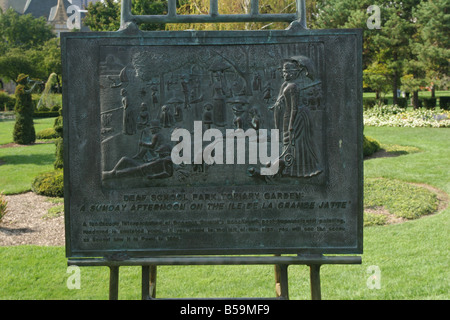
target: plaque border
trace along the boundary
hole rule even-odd
[[[270,254],[317,253],[324,254],[361,254],[363,250],[363,150],[362,77],[362,29],[337,29],[335,30],[305,30],[231,31],[159,31],[149,32],[135,31],[131,32],[126,30],[115,32],[73,32],[61,34],[61,44],[63,79],[63,105],[68,107],[63,108],[64,136],[64,176],[66,247],[66,257],[98,257],[124,253],[130,256],[143,257],[166,255],[199,255]],[[356,246],[352,247],[312,248],[270,248],[266,247],[246,249],[226,248],[194,249],[190,250],[176,249],[171,250],[159,249],[126,250],[122,249],[112,250],[85,250],[75,248],[71,238],[76,236],[72,231],[72,224],[70,211],[72,194],[77,191],[71,188],[72,179],[77,176],[69,168],[76,155],[71,154],[71,124],[69,100],[69,83],[75,79],[70,79],[69,70],[77,66],[69,67],[68,54],[68,47],[73,40],[92,41],[92,49],[98,51],[103,42],[118,41],[113,45],[139,45],[152,42],[158,45],[215,45],[240,44],[244,45],[261,44],[275,44],[280,43],[287,38],[296,38],[300,41],[307,42],[318,39],[324,36],[355,36],[356,52],[355,68],[358,72],[356,82],[360,88],[355,88],[357,96],[356,100],[359,107],[356,112],[357,118],[357,160],[358,192],[356,196],[358,200],[357,209],[357,229],[355,235]],[[94,89],[92,93],[82,98],[87,99],[97,96],[96,102],[99,106],[99,89]],[[86,57],[91,64],[99,66],[94,57]],[[88,119],[91,124],[101,120],[96,118]],[[94,77],[99,75],[99,71],[94,69]],[[100,137],[91,137],[96,140]]]

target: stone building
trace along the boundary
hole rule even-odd
[[[0,9],[1,7],[2,11],[5,11],[11,7],[17,12],[21,14],[25,13],[24,12],[24,9],[27,2],[27,0],[0,0]]]

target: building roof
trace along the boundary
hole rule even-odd
[[[24,10],[24,14],[32,14],[35,18],[44,17],[48,20],[52,8],[57,6],[58,2],[58,0],[27,0],[27,2]],[[67,0],[63,0],[65,8],[68,8],[71,4],[72,3]]]
[[[0,0],[0,8],[4,11],[5,11],[11,7],[17,12],[21,14],[23,14],[25,6],[27,2],[27,0]]]
[[[53,7],[51,10],[48,20],[52,23],[57,24],[55,23],[64,24],[68,21],[68,16],[66,12],[67,8],[67,6],[63,5],[63,1],[62,0],[58,0],[58,2],[57,7]]]

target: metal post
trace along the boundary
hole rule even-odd
[[[150,268],[150,278],[149,289],[149,293],[151,298],[156,298],[156,288],[157,270],[157,266],[155,265],[151,265]]]
[[[142,300],[148,300],[150,297],[150,267],[148,266],[142,266],[142,295],[141,293]]]
[[[177,15],[176,8],[176,0],[168,0],[168,17],[175,17]]]
[[[209,13],[211,17],[215,17],[219,14],[218,11],[218,1],[216,0],[210,0],[210,6]]]
[[[138,23],[218,23],[241,22],[294,22],[292,21],[303,19],[302,25],[306,26],[306,21],[304,0],[297,0],[297,10],[301,9],[304,11],[290,14],[286,13],[266,14],[259,14],[259,0],[251,0],[250,14],[219,14],[218,5],[218,0],[210,0],[210,5],[209,14],[189,15],[178,15],[177,13],[176,0],[168,0],[168,11],[166,15],[133,15],[131,12],[131,0],[122,0],[121,23],[121,30],[125,29],[130,25]]]
[[[297,13],[297,18],[300,23],[301,27],[302,27],[305,29],[307,28],[306,15],[306,9],[305,0],[298,0],[296,1]]]
[[[157,270],[157,266],[155,265],[143,265],[142,268],[142,300],[148,300],[154,298],[156,298],[156,286]]]
[[[127,0],[123,0],[121,4],[121,25],[120,27],[121,29],[126,27],[125,24],[130,21],[131,11],[131,1]]]
[[[118,300],[119,279],[119,266],[109,266],[110,270],[110,274],[109,293],[109,300]]]
[[[283,264],[281,265],[275,265],[275,269],[276,289],[276,296],[285,299],[289,300],[288,279],[288,273],[287,271],[288,265]]]
[[[259,13],[259,0],[252,0],[251,3],[251,15],[258,15]]]
[[[321,300],[321,295],[320,274],[320,269],[321,265],[317,264],[313,264],[311,265],[310,266],[310,276],[311,296],[311,300]]]

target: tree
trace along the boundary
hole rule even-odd
[[[88,26],[92,31],[117,31],[120,27],[120,3],[116,2],[112,0],[107,0],[103,2],[89,3],[87,10],[88,11],[84,20],[84,24]]]
[[[450,0],[435,0],[420,3],[413,12],[416,21],[417,33],[412,42],[412,50],[416,57],[417,63],[421,65],[425,72],[426,81],[432,86],[432,94],[433,98],[435,85],[440,85],[445,86],[448,80],[450,55],[450,17],[449,12],[450,4]]]
[[[374,37],[374,44],[377,48],[378,54],[375,56],[380,63],[385,63],[391,72],[390,78],[391,80],[391,88],[393,95],[393,104],[397,104],[397,94],[403,72],[404,63],[409,56],[410,51],[409,42],[414,32],[413,24],[411,20],[411,8],[402,2],[390,2],[382,7],[381,14],[383,25],[380,31]]]
[[[57,75],[56,79],[58,87],[61,87],[62,64],[61,57],[60,38],[55,38],[49,40],[35,50],[34,60],[38,68],[38,73],[37,78],[47,81],[47,80],[53,72]]]
[[[377,60],[368,67],[363,71],[363,86],[370,88],[376,92],[376,99],[380,99],[382,95],[389,91],[391,81],[390,77],[392,73],[385,64],[379,63]]]
[[[363,28],[363,69],[366,70],[364,76],[365,86],[368,86],[367,81],[376,86],[374,90],[378,93],[382,92],[381,87],[386,91],[386,86],[380,86],[379,80],[384,79],[389,82],[394,95],[394,103],[396,103],[397,91],[401,76],[403,75],[403,62],[408,53],[409,39],[413,32],[411,17],[411,11],[414,3],[418,3],[418,0],[405,0],[379,1],[375,3],[372,1],[347,0],[329,1],[326,0],[318,2],[318,13],[312,24],[314,28]],[[369,6],[375,4],[380,7],[381,29],[369,29],[366,24],[368,18],[367,9]]]
[[[8,9],[4,14],[0,14],[0,76],[15,81],[21,73],[27,74],[32,78],[36,78],[46,80],[51,72],[56,72],[61,74],[61,64],[60,51],[57,44],[59,40],[55,36],[52,31],[52,27],[42,18],[37,19],[30,15],[20,15],[12,9]],[[50,68],[55,68],[55,70],[47,70]]]
[[[10,48],[21,48],[25,50],[37,46],[44,44],[48,40],[55,37],[51,26],[47,24],[46,20],[42,17],[37,19],[30,14],[24,15],[20,15],[11,8],[0,14],[0,38],[4,45],[2,46],[3,50]]]
[[[61,60],[61,56],[59,44],[59,39],[53,38],[41,45],[26,50],[21,48],[10,48],[7,52],[0,56],[0,75],[6,79],[15,81],[22,72],[34,79],[40,79],[46,81],[52,72],[58,74],[58,84],[60,84],[59,77],[62,73]]]
[[[8,80],[16,81],[21,73],[25,73],[34,77],[37,75],[37,69],[30,56],[23,50],[19,48],[12,48],[2,55],[0,57],[0,75]]]
[[[314,12],[310,17],[308,24],[311,29],[329,29],[352,28],[361,28],[363,31],[363,70],[372,65],[376,57],[377,51],[377,47],[374,43],[374,37],[379,33],[379,29],[369,29],[366,24],[369,17],[367,10],[369,6],[374,4],[373,1],[367,0],[323,0],[315,2]]]

